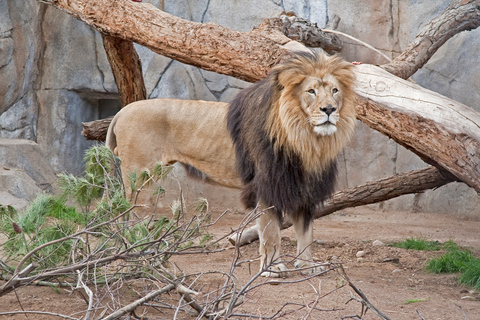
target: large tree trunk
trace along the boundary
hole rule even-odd
[[[212,23],[203,24],[187,21],[167,14],[150,5],[127,1],[91,0],[47,1],[73,15],[102,32],[139,43],[162,55],[209,70],[229,75],[249,81],[256,81],[264,77],[270,68],[288,54],[284,46],[293,42],[269,24],[245,33],[230,30]],[[476,151],[479,145],[478,131],[480,124],[478,113],[469,108],[440,95],[436,95],[418,86],[409,86],[399,79],[385,73],[372,66],[365,65],[358,68],[359,96],[358,110],[360,119],[421,156],[424,160],[448,171],[480,192],[480,171],[478,167],[480,159]],[[457,2],[447,10],[455,10],[455,21],[443,20],[441,25],[444,30],[468,17],[475,21],[480,21],[480,15],[471,14],[480,7],[480,0]],[[409,50],[417,53],[415,57],[416,61],[422,60],[421,64],[415,64],[414,69],[422,65],[434,50],[418,50],[428,46],[429,37],[421,37],[421,45],[412,46]],[[467,27],[455,28],[456,32],[478,26],[477,22],[467,24]],[[448,33],[439,37],[444,42],[453,33]],[[451,125],[448,121],[453,121],[456,125]]]

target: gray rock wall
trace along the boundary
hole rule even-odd
[[[26,139],[35,144],[40,152],[34,157],[43,157],[54,172],[66,171],[79,174],[82,170],[82,151],[92,144],[80,135],[82,122],[98,119],[114,114],[119,108],[117,90],[103,49],[100,34],[88,26],[56,8],[47,6],[35,0],[0,0],[0,138]],[[423,26],[447,7],[449,0],[430,1],[376,0],[351,1],[347,0],[282,0],[259,0],[231,1],[209,0],[144,0],[176,16],[199,22],[214,22],[239,31],[247,31],[260,24],[263,18],[276,16],[283,11],[291,11],[318,24],[322,28],[335,14],[341,18],[338,29],[372,45],[392,57],[396,56],[408,45]],[[472,68],[480,61],[480,30],[460,34],[447,42],[434,56],[428,64],[412,78],[421,85],[457,100],[480,111],[480,68]],[[136,46],[142,61],[148,98],[164,97],[227,101],[249,84],[240,80],[198,69],[155,54],[141,46]],[[425,166],[419,158],[384,136],[359,123],[353,141],[339,158],[340,173],[339,188],[350,187],[387,176]],[[463,184],[450,184],[437,190],[418,195],[406,196],[374,206],[390,210],[427,211],[480,215],[479,196]],[[341,54],[347,59],[377,64],[385,63],[385,58],[353,41],[344,38],[344,48]],[[236,203],[235,195],[186,181],[188,192],[194,197],[198,194],[208,197],[212,194],[222,194],[218,201],[224,205]],[[10,151],[0,142],[0,164],[5,166],[6,160],[2,155]],[[17,166],[9,162],[8,167]]]

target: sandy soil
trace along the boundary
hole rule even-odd
[[[480,219],[434,214],[382,212],[352,209],[322,218],[315,223],[315,234],[314,255],[316,260],[342,263],[353,284],[362,291],[372,304],[391,319],[442,319],[447,320],[480,319],[480,297],[478,293],[457,284],[457,275],[436,275],[425,272],[422,267],[427,259],[441,253],[406,250],[384,246],[374,246],[373,241],[378,240],[387,243],[412,237],[421,237],[442,242],[452,239],[458,244],[469,247],[480,256]],[[341,319],[346,316],[361,315],[361,304],[356,301],[349,301],[352,290],[349,286],[341,286],[346,283],[337,271],[329,271],[323,275],[298,283],[264,284],[249,292],[244,303],[235,310],[239,313],[268,317],[286,303],[291,303],[284,308],[281,319],[301,319],[307,316],[309,309],[300,306],[317,300],[316,310],[311,311],[310,319]],[[0,311],[29,310],[56,312],[78,318],[86,307],[85,301],[78,294],[46,287],[31,286],[23,288],[0,298]],[[213,271],[230,272],[234,250],[228,249],[221,252],[198,255],[178,256],[171,259],[186,273]],[[241,259],[248,261],[235,268],[235,274],[243,285],[258,271],[258,244],[254,243],[241,248]],[[244,215],[237,213],[228,213],[209,231],[217,237],[225,235],[230,229],[238,226]],[[198,283],[204,293],[222,285],[224,278],[212,275],[202,277]],[[295,252],[295,238],[291,230],[285,230],[282,234],[282,251],[292,256]],[[139,284],[126,284],[124,293],[128,300],[138,299]],[[51,315],[30,314],[30,315],[0,316],[9,319],[54,319]],[[159,313],[148,307],[148,319],[173,319],[173,312]],[[292,273],[290,278],[280,280],[280,282],[301,280],[303,276]],[[379,319],[370,309],[362,319]],[[195,319],[191,315],[179,313],[176,319]],[[356,257],[357,251],[365,251],[363,261],[359,262]],[[259,278],[254,284],[263,283],[269,279]],[[177,299],[173,294],[164,299]]]

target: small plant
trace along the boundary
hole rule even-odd
[[[407,300],[403,303],[408,304],[416,303],[419,302],[423,302],[427,300],[425,299],[409,299]]]
[[[10,215],[10,216],[16,213],[16,210],[13,206],[9,205],[5,206],[1,204],[0,205],[0,216],[5,215]]]
[[[83,222],[85,218],[82,214],[78,213],[74,207],[66,205],[64,199],[59,199],[49,195],[39,194],[29,207],[24,213],[20,214],[16,212],[1,215],[0,222],[0,231],[6,235],[7,239],[3,245],[6,254],[12,258],[22,256],[32,249],[56,239],[64,237],[74,233],[76,224]],[[54,264],[64,262],[68,257],[68,253],[71,248],[71,241],[67,241],[62,245],[55,245],[44,248],[34,257],[43,257]]]
[[[452,273],[461,272],[465,267],[469,263],[475,259],[471,251],[462,248],[456,244],[452,241],[448,241],[444,246],[446,250],[446,253],[437,258],[429,260],[426,267],[428,271],[435,273]]]
[[[462,247],[450,240],[443,244],[436,241],[429,241],[425,239],[420,239],[410,238],[403,241],[391,243],[391,246],[400,248],[427,251],[437,251],[442,249],[447,251],[439,257],[428,260],[425,266],[426,270],[433,273],[460,273],[459,280],[460,283],[472,286],[476,289],[480,289],[480,258],[476,258],[471,251]]]
[[[480,289],[480,258],[475,258],[473,254],[470,250],[461,247],[457,244],[450,240],[443,245],[443,246],[447,252],[437,258],[432,259],[427,262],[426,269],[431,272],[436,273],[460,273],[459,280],[460,283],[472,286],[476,289]]]
[[[473,287],[474,289],[479,290],[480,290],[480,258],[477,258],[472,261],[466,264],[465,268],[459,278],[459,282]]]
[[[391,246],[405,249],[409,249],[425,251],[435,251],[440,250],[440,243],[436,241],[428,241],[425,239],[417,239],[412,237],[403,241],[391,243]]]

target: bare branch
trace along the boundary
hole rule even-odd
[[[14,311],[10,312],[0,312],[0,316],[5,315],[27,314],[39,314],[53,316],[60,317],[65,319],[76,320],[80,320],[79,318],[75,318],[57,313],[48,312],[44,311]]]
[[[273,18],[265,19],[258,28],[265,29],[277,29],[287,37],[300,42],[309,47],[320,47],[327,52],[331,54],[338,52],[342,49],[343,45],[342,41],[335,35],[319,28],[316,24],[305,19],[291,14],[283,14],[278,18]]]
[[[144,303],[149,301],[153,299],[159,295],[170,291],[174,289],[175,289],[176,285],[172,284],[169,284],[158,290],[156,290],[130,304],[123,307],[106,317],[102,318],[102,320],[111,320],[116,319],[132,311],[136,308]]]
[[[339,268],[341,272],[340,273],[342,276],[347,282],[352,289],[360,296],[362,304],[363,305],[370,309],[381,318],[385,320],[390,320],[390,319],[377,309],[367,298],[363,292],[354,285],[346,273],[342,265],[340,265]],[[362,312],[362,317],[364,314],[364,312]]]
[[[414,40],[405,50],[401,55],[395,58],[392,62],[382,66],[387,71],[401,78],[406,79],[413,75],[419,68],[423,67],[433,55],[444,43],[455,35],[463,31],[475,29],[480,26],[480,0],[472,0],[468,1],[462,0],[456,0],[449,6],[445,10],[442,14],[425,25],[424,27]]]

